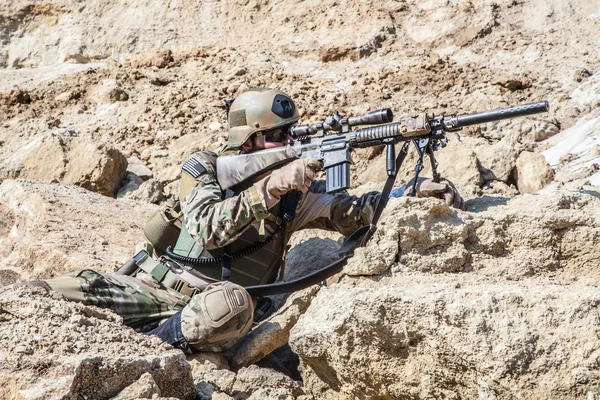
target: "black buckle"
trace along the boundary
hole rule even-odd
[[[142,250],[133,256],[133,261],[134,259],[135,264],[139,266],[142,263],[149,257],[150,257],[149,253],[145,250]]]

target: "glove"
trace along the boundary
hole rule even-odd
[[[280,199],[282,195],[294,190],[300,191],[303,193],[307,192],[315,176],[316,171],[323,168],[323,162],[310,159],[297,159],[284,166],[273,171],[270,175],[255,183],[254,185],[263,196],[268,208],[276,204]]]
[[[433,181],[433,180],[429,178],[427,179],[419,179],[416,187],[417,191],[417,197],[422,198],[433,197],[445,200],[447,205],[463,210],[466,209],[464,200],[452,182],[446,179],[442,179],[439,183]],[[407,196],[414,181],[413,179],[406,184],[407,191],[406,189],[403,195]]]

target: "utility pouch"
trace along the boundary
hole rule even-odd
[[[156,212],[145,225],[144,230],[144,234],[148,240],[153,246],[158,255],[163,255],[169,246],[174,247],[177,242],[181,229],[181,220],[182,214],[179,201],[170,200],[167,205]]]

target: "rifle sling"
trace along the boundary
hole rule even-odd
[[[406,142],[398,154],[395,161],[396,167],[394,173],[387,178],[379,201],[371,221],[370,225],[364,226],[355,231],[346,241],[340,250],[341,258],[317,271],[301,278],[288,282],[282,282],[265,285],[259,285],[244,287],[252,297],[259,297],[293,292],[304,289],[320,282],[342,271],[348,259],[353,256],[353,252],[356,247],[364,247],[376,230],[376,225],[389,199],[389,195],[394,184],[397,174],[408,152],[409,142]]]

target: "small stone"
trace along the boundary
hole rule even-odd
[[[128,164],[127,168],[127,172],[135,174],[138,177],[143,180],[147,180],[153,177],[153,172],[137,157],[134,156],[127,158]]]
[[[213,121],[213,122],[209,124],[209,129],[213,130],[211,131],[216,131],[221,129],[222,128],[222,124],[216,121]]]
[[[237,70],[234,75],[237,76],[242,76],[246,74],[247,72],[246,68],[242,68],[238,70]]]

